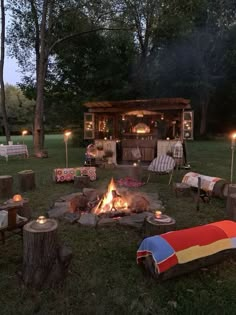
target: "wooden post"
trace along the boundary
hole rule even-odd
[[[57,234],[58,224],[56,220],[52,219],[47,219],[45,223],[41,224],[34,220],[26,224],[23,231],[23,268],[21,273],[19,274],[24,284],[28,287],[39,289],[43,287],[54,287],[63,281],[66,275],[72,256],[72,252],[67,248],[59,245]]]
[[[2,199],[11,197],[13,193],[13,177],[9,175],[2,175],[4,176],[0,176],[0,198],[2,198]]]
[[[21,191],[26,191],[35,189],[36,185],[35,184],[35,175],[34,171],[30,170],[23,170],[25,171],[18,172],[19,186]]]
[[[226,208],[226,212],[228,219],[235,221],[236,221],[236,193],[230,193],[227,198]]]
[[[198,179],[198,183],[197,194],[196,209],[198,212],[200,209],[200,197],[201,183],[201,178],[199,175]]]

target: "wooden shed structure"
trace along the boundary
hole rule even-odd
[[[142,161],[150,161],[156,156],[168,150],[170,145],[178,140],[193,139],[193,112],[191,111],[190,100],[182,98],[161,98],[157,99],[128,100],[122,101],[98,101],[88,102],[83,105],[88,109],[84,116],[84,139],[89,139],[94,140],[95,144],[100,147],[106,147],[109,143],[109,149],[115,153],[113,161],[122,160],[133,161],[137,160],[133,153],[132,149],[137,148],[142,151]]]

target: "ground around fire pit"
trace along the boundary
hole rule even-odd
[[[110,226],[120,225],[133,227],[138,228],[142,228],[144,221],[147,217],[151,215],[158,209],[164,212],[165,210],[164,206],[162,202],[159,198],[158,193],[149,193],[131,192],[134,194],[137,202],[138,198],[144,197],[148,200],[150,205],[146,211],[138,211],[123,215],[116,215],[112,211],[111,216],[103,214],[102,215],[98,215],[91,212],[89,206],[94,203],[97,197],[100,193],[98,190],[89,188],[84,188],[82,192],[78,192],[62,196],[56,200],[52,206],[48,211],[48,216],[51,218],[55,218],[65,220],[71,223],[76,223],[83,226],[97,227]],[[127,189],[123,188],[122,190],[118,190],[123,193],[127,193]]]

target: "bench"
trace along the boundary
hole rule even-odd
[[[5,210],[1,210],[0,213],[0,230],[1,240],[3,244],[5,244],[6,236],[7,233],[10,232],[9,236],[17,234],[18,235],[22,236],[23,234],[23,229],[24,225],[28,222],[28,219],[23,217],[18,216],[17,213],[20,209],[23,206],[17,206],[13,205],[15,206],[8,206]]]

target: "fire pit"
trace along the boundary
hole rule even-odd
[[[84,188],[82,192],[72,194],[62,197],[54,203],[54,207],[50,208],[48,215],[51,217],[57,218],[63,216],[72,223],[77,222],[82,225],[97,226],[120,224],[127,225],[139,228],[142,227],[145,218],[153,214],[158,209],[164,210],[162,203],[158,198],[158,194],[144,193],[138,191],[130,190],[126,188],[117,188],[115,181],[111,179],[106,192],[101,193],[99,190],[90,188]]]
[[[128,191],[119,192],[117,188],[113,179],[112,178],[108,186],[108,190],[102,197],[99,201],[97,205],[93,208],[91,212],[99,216],[113,217],[129,215],[133,213],[141,212],[150,210],[150,204],[148,200],[145,196],[141,194]]]

